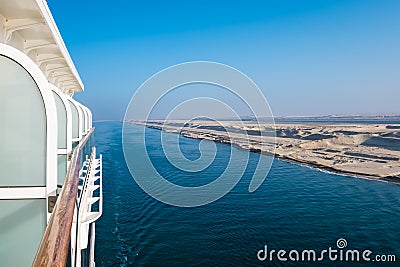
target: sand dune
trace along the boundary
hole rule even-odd
[[[400,182],[400,125],[374,124],[305,123],[279,123],[275,125],[275,129],[270,125],[259,125],[253,122],[247,122],[243,124],[236,122],[192,121],[188,123],[181,121],[167,121],[164,125],[163,121],[148,121],[146,122],[135,122],[149,127],[180,134],[190,138],[203,139],[232,144],[246,150],[268,154],[274,153],[276,157],[294,161],[313,166],[347,174],[359,175],[373,178],[390,180],[394,182]],[[277,135],[274,143],[273,135]]]

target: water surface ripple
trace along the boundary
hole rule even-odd
[[[251,153],[251,160],[244,176],[232,192],[216,202],[198,208],[179,208],[160,203],[143,192],[132,179],[124,159],[121,142],[122,123],[105,122],[96,124],[95,139],[98,153],[103,153],[103,172],[104,212],[96,227],[96,266],[361,266],[366,263],[351,264],[328,262],[309,264],[272,262],[259,262],[255,254],[266,245],[272,249],[298,250],[309,249],[322,250],[331,246],[336,248],[336,239],[343,238],[347,239],[349,249],[371,249],[374,253],[389,254],[396,254],[398,260],[397,264],[367,264],[367,266],[399,266],[400,254],[400,187],[392,184],[337,175],[323,172],[303,166],[279,160],[275,160],[268,176],[263,185],[254,193],[248,193],[248,186],[259,155]],[[217,144],[216,162],[201,175],[182,172],[167,163],[160,150],[158,130],[150,130],[147,140],[152,148],[150,155],[160,172],[176,183],[187,186],[197,186],[208,182],[215,178],[226,165],[230,150],[228,145]],[[181,142],[185,155],[197,155],[199,140],[182,138]]]

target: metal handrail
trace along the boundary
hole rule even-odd
[[[32,266],[65,266],[67,259],[69,246],[70,242],[71,230],[77,196],[79,180],[80,162],[82,154],[82,150],[94,131],[93,127],[85,137],[78,145],[75,149],[72,157],[70,166],[68,170],[67,175],[50,219],[48,223],[34,260]]]

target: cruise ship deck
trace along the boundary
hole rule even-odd
[[[102,215],[102,164],[101,155],[97,157],[93,139],[92,114],[90,109],[73,99],[74,94],[84,92],[84,86],[71,58],[45,0],[6,0],[0,2],[0,170],[0,266],[65,266],[68,261],[71,266],[94,266],[95,221]]]

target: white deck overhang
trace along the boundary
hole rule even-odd
[[[21,51],[31,58],[39,67],[42,70],[48,81],[56,86],[66,94],[71,96],[75,92],[79,92],[84,90],[84,86],[70,56],[45,0],[5,0],[0,2],[0,42],[14,47]]]

